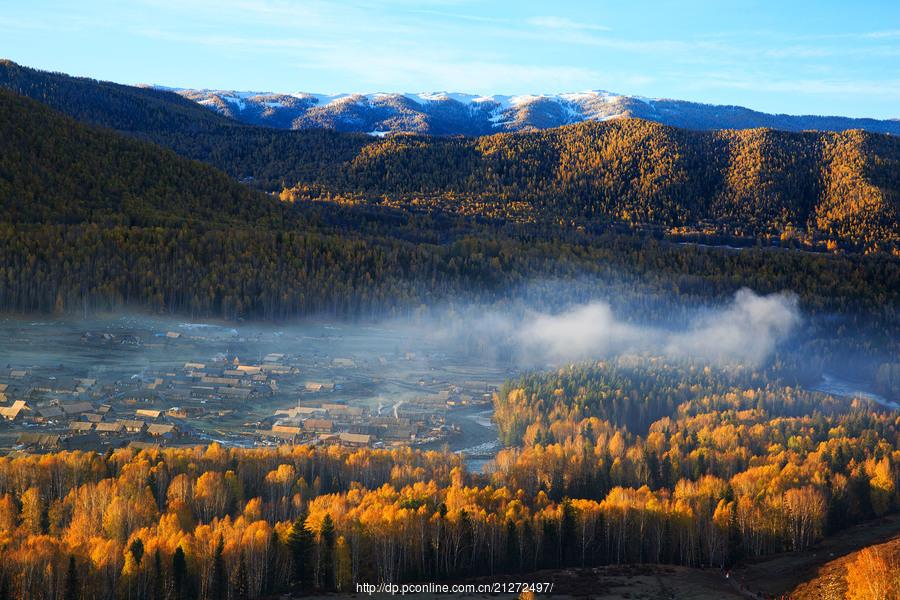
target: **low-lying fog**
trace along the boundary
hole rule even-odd
[[[142,361],[182,361],[169,350],[159,357],[148,351],[108,352],[98,358],[80,339],[84,332],[132,333],[146,343],[174,331],[218,345],[220,356],[237,351],[254,354],[308,352],[364,359],[399,353],[416,354],[425,361],[444,362],[449,355],[506,368],[528,369],[630,353],[689,358],[717,363],[738,363],[756,366],[765,362],[780,344],[788,341],[803,321],[796,297],[788,293],[760,295],[743,288],[722,305],[672,310],[672,319],[667,318],[666,303],[658,303],[654,324],[641,319],[625,307],[614,308],[606,299],[568,304],[556,311],[534,309],[527,301],[509,305],[505,310],[477,305],[433,309],[415,316],[364,323],[330,322],[313,319],[290,323],[229,323],[131,314],[84,320],[33,320],[10,318],[0,321],[6,343],[0,345],[0,363],[54,365],[70,359],[99,358],[93,369],[125,363],[140,366]],[[215,355],[192,358],[214,360]]]
[[[526,309],[518,314],[503,313],[492,310],[472,314],[450,327],[434,324],[434,330],[452,344],[457,336],[479,335],[488,337],[496,347],[507,349],[505,353],[514,365],[525,368],[608,356],[625,353],[636,353],[689,358],[717,363],[739,363],[757,366],[770,357],[778,344],[789,338],[802,320],[795,296],[787,294],[758,295],[747,289],[742,289],[724,306],[700,308],[692,311],[684,324],[668,326],[643,324],[616,313],[608,302],[598,300],[569,307],[560,312],[544,312]]]
[[[723,303],[692,307],[654,298],[639,306],[601,295],[557,304],[557,310],[547,310],[527,292],[503,308],[474,305],[433,307],[411,316],[364,323],[333,322],[311,319],[290,323],[226,323],[128,314],[83,320],[33,320],[9,318],[0,321],[0,368],[52,367],[69,376],[94,377],[116,381],[152,378],[150,374],[179,368],[186,363],[239,358],[242,363],[258,362],[269,353],[291,354],[303,378],[338,382],[334,398],[364,405],[377,414],[387,414],[412,398],[457,385],[489,390],[525,370],[548,368],[565,363],[635,353],[707,361],[713,364],[736,363],[757,367],[766,363],[780,347],[789,348],[805,325],[796,297],[789,293],[761,295],[744,288]],[[497,442],[491,426],[489,407],[482,406],[456,418],[467,434],[450,449],[484,448]],[[861,395],[869,391],[829,374],[826,391],[840,395]],[[247,406],[248,420],[262,417],[296,400],[286,388],[277,400],[278,406]],[[353,368],[340,368],[346,358],[353,362]],[[555,288],[553,298],[566,297]],[[884,398],[868,394],[877,401],[887,404]],[[116,338],[105,344],[103,334]]]

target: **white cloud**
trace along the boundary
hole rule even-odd
[[[596,24],[580,22],[564,17],[556,16],[537,16],[527,19],[527,23],[534,26],[551,29],[578,30],[609,31],[610,27]]]
[[[638,327],[621,322],[613,314],[611,307],[607,303],[596,302],[579,306],[560,314],[539,314],[531,315],[523,326],[518,337],[520,342],[527,350],[528,354],[536,354],[548,359],[568,359],[588,357],[613,351],[627,351],[647,341],[648,332]]]
[[[305,38],[258,38],[241,36],[195,33],[182,33],[150,28],[144,28],[136,31],[136,33],[145,37],[162,40],[215,47],[224,47],[258,51],[265,50],[279,51],[291,50],[326,49],[333,48],[335,45]]]
[[[757,92],[772,92],[827,96],[833,95],[874,97],[879,98],[896,98],[900,101],[900,79],[876,80],[869,79],[803,78],[781,79],[773,75],[757,74],[707,73],[698,77],[689,84],[696,89],[716,88],[745,90]]]
[[[736,359],[752,364],[759,364],[771,355],[777,344],[787,338],[800,321],[796,297],[782,294],[760,296],[747,289],[738,291],[732,304],[723,310],[713,311],[697,319],[686,331],[669,335],[665,350],[667,354],[719,362],[726,362]]]
[[[862,35],[865,37],[874,39],[893,38],[900,38],[900,29],[895,30],[889,30],[869,32]]]
[[[602,80],[601,73],[590,69],[563,65],[534,65],[488,60],[445,52],[438,49],[425,49],[415,52],[402,48],[373,48],[363,57],[359,57],[355,48],[344,47],[317,54],[310,61],[297,66],[308,69],[341,70],[372,91],[412,91],[436,89],[486,94],[509,90],[528,90],[534,92],[555,92],[560,90],[585,89]]]
[[[609,304],[602,302],[587,303],[558,314],[531,313],[519,322],[500,315],[485,317],[476,325],[482,330],[512,335],[522,363],[566,362],[636,352],[685,358],[720,364],[736,362],[753,365],[761,364],[770,357],[778,345],[790,336],[801,321],[796,297],[789,294],[758,295],[748,289],[741,289],[729,305],[700,312],[686,328],[671,330],[626,322],[615,315]]]

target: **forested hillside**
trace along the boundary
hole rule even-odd
[[[897,218],[900,187],[900,139],[856,131],[839,134],[777,132],[769,130],[702,132],[676,129],[641,120],[618,120],[604,123],[585,123],[541,132],[498,135],[474,139],[395,137],[365,147],[345,169],[335,171],[329,188],[371,197],[404,198],[407,202],[522,220],[546,220],[590,224],[609,221],[668,226],[708,227],[716,231],[742,235],[781,234],[791,230],[811,232],[814,236],[869,247],[894,247],[900,238]]]
[[[132,307],[208,316],[284,318],[315,313],[355,316],[407,311],[438,300],[494,302],[514,294],[522,284],[537,276],[573,281],[591,274],[622,298],[674,293],[683,302],[725,297],[744,285],[762,292],[795,289],[808,309],[861,314],[893,328],[900,289],[900,265],[890,257],[829,256],[750,248],[740,252],[659,243],[644,237],[571,231],[546,225],[479,221],[469,218],[405,212],[375,207],[281,201],[238,185],[217,170],[146,143],[77,123],[33,101],[6,92],[0,93],[0,190],[3,200],[0,228],[3,276],[0,280],[0,307],[20,311],[77,312]]]
[[[186,157],[205,161],[238,178],[253,178],[256,186],[266,190],[280,190],[281,186],[316,178],[354,156],[363,145],[372,141],[371,137],[359,134],[343,134],[327,130],[315,130],[292,132],[243,125],[214,113],[174,93],[40,71],[23,67],[9,61],[0,61],[0,86],[43,103],[82,122],[107,127],[169,148]]]
[[[282,131],[241,125],[170,93],[43,73],[7,62],[0,65],[0,85],[33,97],[81,120],[114,128],[168,146],[183,156],[203,160],[264,190],[281,192],[284,199],[335,199],[371,202],[419,210],[423,208],[521,221],[597,227],[612,223],[734,235],[801,237],[863,249],[896,249],[900,238],[897,219],[900,188],[900,143],[894,136],[851,131],[843,133],[791,133],[768,130],[702,131],[682,130],[634,119],[586,123],[534,133],[504,134],[478,138],[440,138],[397,136],[382,140],[359,134],[342,134],[328,130]]]
[[[0,194],[4,221],[22,226],[34,224],[75,224],[88,222],[132,226],[158,225],[175,226],[192,222],[211,224],[276,221],[283,209],[268,196],[251,190],[206,164],[188,160],[152,144],[139,142],[107,130],[82,126],[41,104],[0,89],[0,130],[3,134],[0,162]]]

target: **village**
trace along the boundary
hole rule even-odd
[[[206,444],[213,442],[240,447],[301,444],[369,447],[467,445],[457,419],[447,418],[452,412],[488,410],[496,385],[483,379],[466,380],[464,369],[443,373],[418,353],[400,348],[376,355],[366,350],[339,356],[323,351],[327,337],[300,346],[273,337],[294,351],[261,353],[260,347],[270,348],[267,336],[243,337],[192,328],[139,333],[106,328],[79,332],[77,340],[79,354],[116,357],[100,368],[86,366],[83,359],[55,364],[0,364],[0,449],[18,452],[46,452],[64,449],[102,451],[123,447],[141,448]]]

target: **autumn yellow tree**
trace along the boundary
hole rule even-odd
[[[900,597],[900,567],[896,556],[890,556],[885,548],[876,546],[862,549],[848,565],[846,579],[848,587],[847,596],[848,600],[895,600]]]

